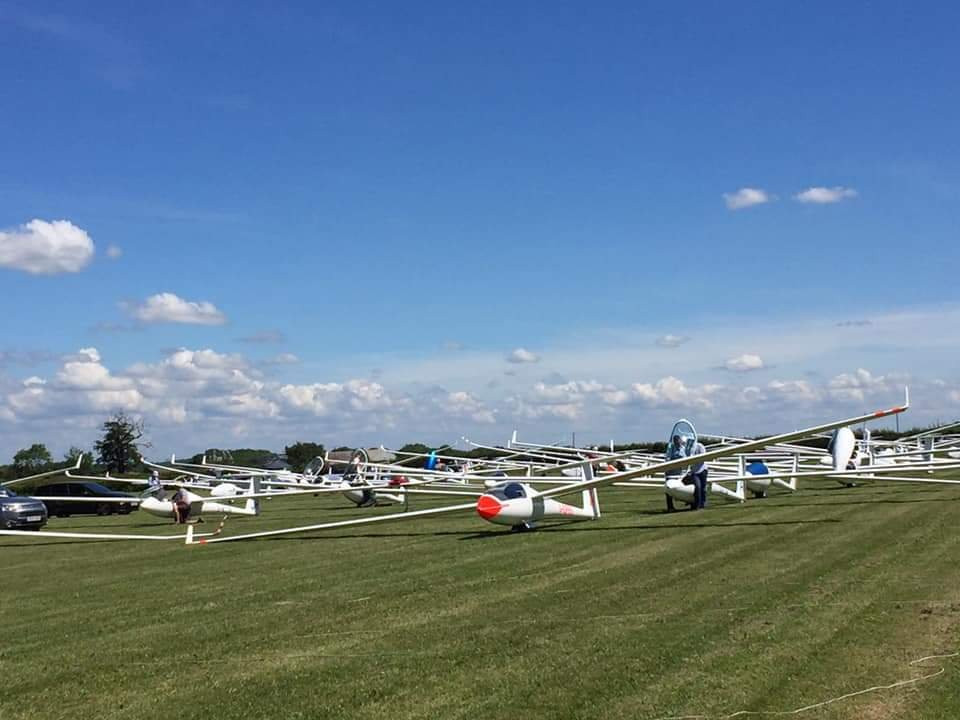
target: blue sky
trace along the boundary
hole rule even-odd
[[[502,442],[514,426],[535,437],[660,437],[676,414],[695,415],[713,429],[755,433],[895,399],[902,381],[917,387],[916,423],[960,415],[958,240],[958,10],[947,4],[798,4],[484,3],[184,4],[135,9],[126,4],[14,3],[0,1],[0,101],[6,109],[0,139],[0,308],[0,459],[32,441],[89,445],[104,415],[121,408],[146,419],[157,453],[313,439],[331,444],[454,440],[461,434]]]

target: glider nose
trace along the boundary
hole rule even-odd
[[[484,494],[478,500],[476,508],[479,515],[485,520],[490,520],[501,511],[502,506],[498,499],[490,495]]]

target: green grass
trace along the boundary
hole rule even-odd
[[[186,547],[180,544],[52,541],[1,538],[0,718],[4,720],[71,718],[653,718],[688,715],[715,717],[741,710],[788,710],[871,686],[891,683],[945,667],[946,673],[916,685],[859,696],[800,716],[823,718],[960,718],[960,657],[911,668],[911,659],[960,650],[960,489],[911,486],[842,487],[826,483],[738,506],[717,502],[705,512],[664,515],[658,491],[607,490],[600,495],[604,516],[599,522],[546,526],[536,533],[510,535],[470,514],[269,540]],[[311,498],[270,500],[261,518],[230,520],[228,534],[357,515],[339,500]],[[172,526],[137,512],[129,517],[53,519],[47,529],[172,532]]]

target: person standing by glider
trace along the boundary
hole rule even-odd
[[[155,468],[151,473],[147,482],[147,493],[154,495],[158,495],[164,491],[160,480],[158,471]]]
[[[665,460],[669,461],[678,459],[686,456],[686,450],[684,441],[682,435],[674,434],[665,454]],[[668,470],[665,475],[665,479],[668,481],[677,477],[682,473],[679,468],[674,470]],[[668,512],[674,512],[674,506],[673,497],[667,492],[666,497]]]
[[[690,469],[690,476],[694,485],[694,501],[692,509],[697,510],[706,508],[706,498],[708,469],[705,462],[698,462]],[[691,456],[701,454],[707,451],[701,442],[697,441],[692,449]]]

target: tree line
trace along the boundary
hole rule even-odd
[[[11,479],[33,475],[55,469],[74,466],[79,455],[84,454],[79,470],[85,474],[99,474],[107,472],[117,475],[146,471],[141,450],[151,446],[145,439],[146,430],[143,421],[132,418],[121,412],[104,421],[101,427],[101,436],[90,451],[72,445],[59,462],[55,460],[44,443],[35,443],[16,452],[10,465],[0,466],[0,478]],[[231,465],[264,469],[281,459],[276,452],[265,449],[242,448],[230,449],[210,448],[189,458],[189,462],[199,464],[205,456],[208,463]],[[399,448],[399,453],[428,454],[435,449],[442,455],[464,459],[489,459],[512,453],[507,449],[494,450],[481,448],[465,451],[447,447],[435,448],[422,443],[408,443]],[[301,473],[314,458],[325,456],[325,447],[322,443],[299,441],[284,447],[283,457],[289,470]],[[901,432],[885,429],[872,431],[874,439],[892,440],[932,429],[937,425],[907,429]],[[646,442],[614,445],[614,452],[637,450],[652,452],[663,452],[666,446],[664,442]],[[827,445],[825,438],[812,438],[798,443],[818,447]],[[426,459],[420,459],[407,464],[411,467],[423,467]],[[349,446],[339,446],[333,450],[351,450]],[[603,452],[608,448],[598,447],[598,451]]]

